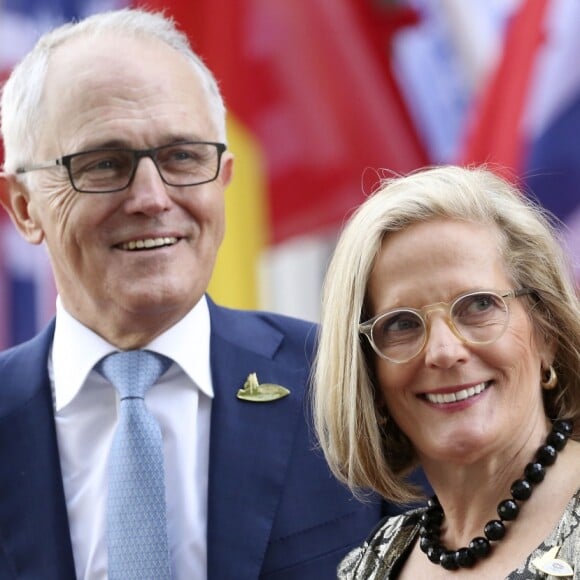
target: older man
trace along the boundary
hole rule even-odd
[[[0,578],[38,579],[233,579],[334,578],[337,561],[381,518],[378,502],[359,503],[333,480],[315,447],[306,416],[306,387],[315,336],[313,325],[271,314],[235,311],[216,306],[205,293],[224,232],[224,190],[232,176],[233,157],[226,147],[224,106],[213,76],[191,50],[185,38],[166,17],[137,9],[99,14],[48,33],[12,73],[2,96],[2,133],[5,145],[5,206],[21,234],[32,244],[47,244],[58,291],[56,320],[33,340],[0,355]]]

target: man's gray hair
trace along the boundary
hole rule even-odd
[[[68,41],[82,36],[93,37],[105,33],[113,33],[128,37],[158,39],[182,54],[191,62],[193,70],[198,74],[207,97],[212,117],[220,140],[226,142],[226,112],[224,102],[215,77],[202,60],[192,49],[187,36],[177,28],[173,20],[160,12],[150,12],[139,9],[125,9],[94,14],[83,20],[64,24],[42,35],[35,46],[13,70],[3,88],[0,104],[0,130],[4,141],[5,155],[4,169],[8,173],[13,173],[19,167],[35,161],[33,157],[37,149],[39,132],[37,128],[42,126],[42,101],[50,57],[56,49]]]

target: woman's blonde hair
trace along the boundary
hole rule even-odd
[[[384,179],[377,190],[355,212],[341,233],[325,279],[318,351],[314,369],[314,416],[319,441],[332,471],[355,492],[370,489],[393,501],[403,503],[417,498],[418,491],[406,481],[406,476],[417,464],[417,457],[412,445],[380,408],[373,372],[374,354],[358,331],[358,324],[370,316],[365,307],[368,280],[385,236],[419,222],[442,218],[486,224],[500,232],[498,246],[515,286],[531,288],[536,291],[537,299],[530,298],[530,313],[536,331],[554,340],[557,346],[554,365],[559,381],[556,389],[545,392],[546,413],[551,418],[569,418],[576,421],[575,438],[580,436],[580,309],[570,264],[560,243],[556,220],[537,203],[510,183],[484,167],[464,168],[453,165],[423,169],[406,176]]]

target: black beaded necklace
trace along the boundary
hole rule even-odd
[[[444,512],[436,496],[432,497],[428,502],[426,511],[421,515],[421,526],[419,534],[421,550],[426,554],[430,561],[448,570],[454,570],[471,567],[479,560],[488,556],[491,551],[491,542],[498,542],[505,536],[506,530],[504,522],[515,520],[519,513],[518,503],[527,500],[532,495],[533,486],[543,481],[546,468],[554,464],[558,454],[565,446],[568,439],[572,432],[572,423],[567,420],[559,420],[554,422],[545,444],[538,449],[534,461],[525,466],[524,477],[513,482],[510,490],[512,498],[501,501],[498,505],[497,510],[500,520],[490,520],[484,527],[484,537],[476,537],[471,540],[468,547],[463,547],[457,550],[448,550],[440,542],[441,527],[444,517]]]

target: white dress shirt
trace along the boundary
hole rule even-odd
[[[118,396],[116,389],[92,368],[105,355],[118,350],[66,312],[61,301],[57,299],[56,329],[49,364],[54,399],[57,435],[77,578],[81,580],[107,579],[106,511],[108,455],[117,421]],[[169,544],[175,580],[207,579],[207,508],[211,401],[213,397],[209,355],[210,323],[207,301],[204,296],[193,310],[174,326],[151,342],[146,348],[171,358],[174,362],[169,369],[146,394],[146,404],[159,423],[163,437],[165,462]]]

